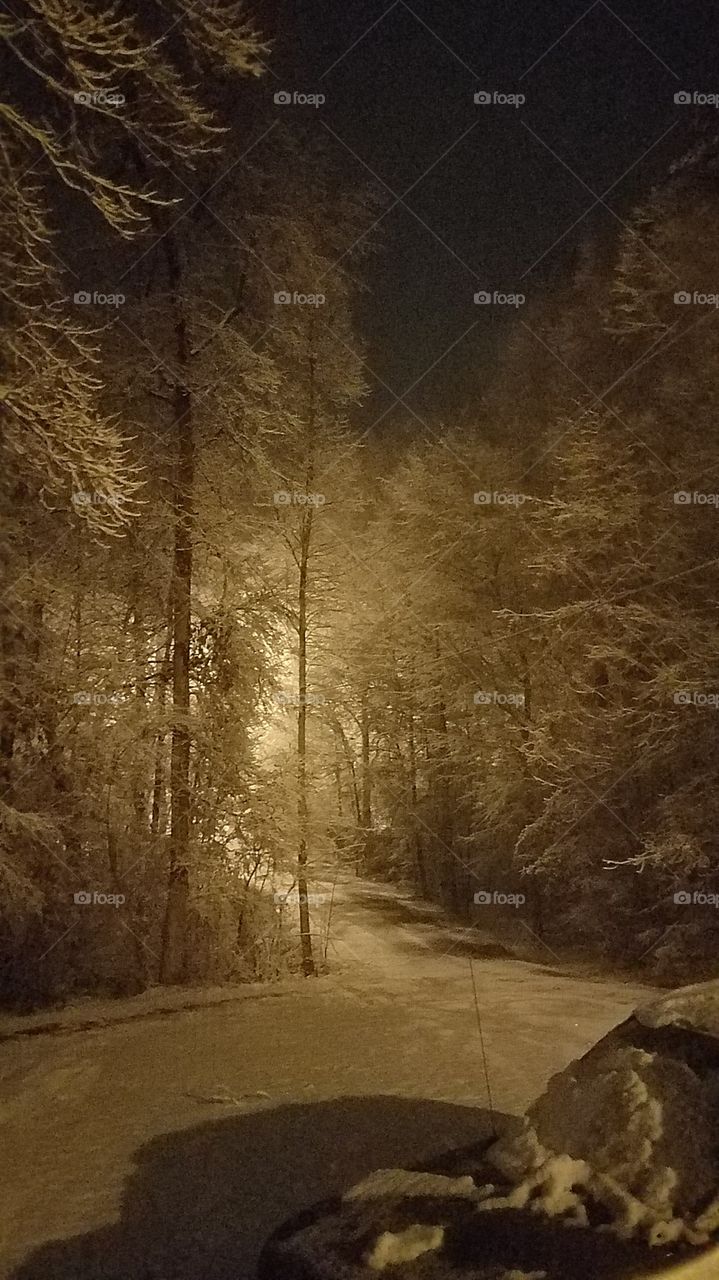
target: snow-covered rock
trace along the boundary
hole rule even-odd
[[[649,1028],[658,1028],[672,1026],[712,1037],[719,1042],[719,980],[682,987],[638,1008],[635,1015],[638,1022]]]
[[[594,1222],[624,1238],[639,1234],[655,1245],[685,1240],[693,1244],[707,1243],[719,1227],[719,1073],[673,1056],[614,1041],[610,1035],[604,1052],[596,1050],[552,1078],[546,1091],[529,1110],[521,1134],[499,1141],[487,1155],[512,1188],[503,1196],[488,1198],[482,1208],[526,1208],[550,1216],[566,1216],[573,1224]]]

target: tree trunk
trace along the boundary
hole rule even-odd
[[[167,897],[161,949],[161,981],[182,982],[185,972],[185,947],[189,893],[190,836],[191,824],[190,775],[191,742],[190,723],[190,654],[193,539],[194,444],[191,393],[187,383],[187,368],[190,356],[190,346],[186,320],[179,292],[181,273],[178,248],[171,231],[164,238],[175,323],[177,378],[173,391],[176,438],[176,468],[174,502],[175,527],[172,582],[173,591],[172,674],[173,719],[170,766],[170,859]]]
[[[138,571],[133,574],[130,586],[130,600],[134,678],[134,697],[138,713],[138,723],[145,724],[145,682],[147,670],[147,642],[140,599],[141,584]],[[148,777],[145,765],[145,754],[143,749],[141,765],[133,770],[132,783],[132,803],[135,831],[142,848],[143,868],[146,853],[148,833]],[[137,556],[136,536],[133,528],[131,535],[135,544],[132,552]]]
[[[435,723],[439,741],[435,771],[435,784],[437,788],[439,815],[439,835],[442,842],[438,855],[442,866],[441,888],[443,904],[465,915],[468,910],[466,900],[466,880],[457,873],[462,870],[460,862],[453,854],[454,834],[454,820],[452,790],[449,773],[449,742],[446,706],[440,684],[438,688],[435,710]],[[435,637],[435,651],[438,672],[442,670],[439,642]]]
[[[340,822],[343,818],[343,813],[344,809],[343,802],[342,772],[340,763],[336,761],[333,766],[333,770],[335,783],[337,811],[337,817]]]
[[[111,806],[111,784],[107,792],[105,827],[106,831],[106,845],[111,884],[115,892],[122,895],[126,887],[121,876],[118,861],[115,828],[113,824]],[[134,929],[128,926],[124,932],[125,943],[130,947],[135,966],[136,991],[144,990],[148,984],[147,962],[141,939]]]
[[[368,835],[372,825],[372,794],[370,772],[370,731],[368,697],[368,692],[365,688],[362,693],[360,722],[361,730],[361,755],[362,763],[361,786],[361,825]]]
[[[351,789],[351,795],[357,826],[361,826],[361,806],[354,759],[351,748],[346,735],[339,721],[334,721],[332,727],[341,745],[347,766]]]
[[[39,657],[39,631],[32,626],[37,617],[38,601],[29,607],[22,599],[16,597],[11,581],[14,576],[21,582],[27,575],[19,573],[13,558],[23,544],[22,526],[29,497],[26,486],[21,482],[11,482],[11,463],[7,476],[9,509],[2,512],[0,544],[0,796],[8,806],[14,803],[15,781],[15,754],[22,711],[32,705],[37,696],[36,673],[33,668],[33,657],[36,649]]]
[[[7,805],[13,804],[13,762],[16,732],[20,703],[20,692],[17,684],[20,641],[19,627],[11,610],[3,608],[0,626],[0,651],[2,655],[2,705],[0,709],[0,794]]]
[[[307,601],[308,565],[312,523],[312,507],[303,514],[300,549],[299,580],[299,650],[297,752],[298,807],[298,827],[299,837],[297,875],[299,902],[300,934],[303,970],[305,976],[312,976],[316,973],[313,957],[306,870],[307,860],[308,814],[306,734],[307,706]]]
[[[412,826],[412,837],[417,882],[420,894],[424,897],[428,897],[428,882],[421,833],[419,827],[416,756],[415,726],[414,713],[411,709],[409,713],[408,736],[408,747],[410,790],[410,806]]]
[[[164,752],[165,732],[161,727],[157,733],[155,741],[155,756],[151,811],[150,830],[151,839],[155,842],[162,829],[164,835],[163,803],[165,788],[165,765]],[[164,716],[167,690],[171,673],[173,619],[172,598],[168,605],[168,615],[166,639],[162,663],[156,687],[155,705],[160,717]]]
[[[303,508],[300,530],[299,580],[298,591],[298,692],[299,698],[297,732],[298,838],[297,881],[299,900],[300,936],[303,972],[307,976],[316,976],[313,954],[307,883],[308,811],[306,730],[307,722],[307,608],[310,552],[314,509],[311,503]],[[315,362],[313,344],[313,332],[311,327],[308,337],[308,437],[312,448],[315,424]],[[306,492],[310,491],[313,479],[312,459],[310,454],[306,480]]]

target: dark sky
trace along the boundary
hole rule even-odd
[[[301,111],[334,147],[349,183],[385,184],[400,201],[380,222],[381,250],[367,272],[371,289],[360,315],[372,369],[397,395],[421,378],[407,400],[420,411],[447,412],[481,385],[496,346],[518,315],[504,307],[476,307],[472,296],[479,289],[521,292],[531,299],[563,276],[580,237],[590,232],[613,238],[633,201],[656,180],[685,145],[696,113],[718,115],[713,107],[675,106],[677,90],[719,91],[719,17],[713,0],[613,0],[611,5],[570,0],[372,0],[337,0],[333,3],[286,0],[279,13],[267,90],[287,89],[327,95],[323,107],[283,107],[282,111]],[[524,106],[474,104],[477,89],[527,96]],[[391,400],[379,383],[370,411],[378,414]],[[616,182],[603,204],[564,234]]]

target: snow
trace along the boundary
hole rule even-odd
[[[428,1196],[432,1197],[445,1196],[457,1196],[474,1199],[478,1191],[472,1177],[468,1175],[460,1178],[453,1178],[426,1172],[413,1172],[401,1169],[383,1169],[373,1171],[370,1175],[344,1193],[343,1200],[348,1201],[368,1199],[387,1196]]]
[[[253,1280],[259,1248],[273,1229],[303,1206],[341,1193],[378,1169],[420,1164],[440,1151],[478,1141],[491,1135],[467,956],[453,954],[439,917],[429,922],[404,909],[394,890],[349,879],[337,888],[331,977],[209,992],[190,990],[155,992],[121,1001],[86,1001],[25,1020],[3,1018],[0,1031],[12,1037],[0,1044],[0,1143],[3,1188],[0,1227],[0,1278],[6,1280],[249,1280]],[[474,965],[496,1112],[520,1114],[554,1074],[649,996],[647,989],[581,978],[517,960],[476,960]]]
[[[269,999],[288,993],[295,994],[303,989],[296,981],[290,979],[271,984],[261,983],[234,984],[214,987],[151,987],[136,996],[116,998],[84,998],[62,1007],[51,1008],[33,1014],[21,1015],[0,1012],[0,1042],[24,1036],[81,1032],[143,1018],[154,1017],[224,1005],[246,1000]]]
[[[520,1207],[549,1216],[565,1215],[570,1223],[584,1225],[591,1221],[587,1206],[602,1207],[610,1219],[600,1227],[626,1239],[638,1235],[656,1246],[683,1240],[695,1245],[708,1243],[719,1222],[719,1095],[716,1072],[697,1073],[685,1062],[628,1045],[608,1043],[605,1051],[593,1054],[584,1062],[574,1063],[551,1080],[545,1094],[530,1108],[521,1133],[501,1139],[488,1153],[488,1159],[513,1186],[506,1195],[488,1197],[482,1208]]]
[[[696,984],[682,988],[638,1009],[636,1014],[638,1021],[648,1028],[656,1028],[671,1026],[697,1031],[713,1037],[719,1040],[719,980],[707,983]]]
[[[441,1248],[444,1240],[444,1230],[442,1226],[430,1226],[422,1224],[415,1224],[398,1233],[382,1232],[366,1258],[367,1265],[373,1270],[382,1271],[388,1267],[415,1260],[423,1254]]]
[[[467,1215],[513,1210],[559,1222],[560,1226],[614,1234],[620,1241],[638,1240],[644,1248],[708,1245],[719,1229],[719,1073],[708,1058],[688,1051],[686,1061],[672,1052],[653,1052],[626,1040],[642,1024],[629,1022],[594,1048],[592,1052],[555,1075],[518,1126],[507,1130],[485,1153],[480,1168],[485,1178],[488,1166],[498,1171],[494,1184],[477,1185],[472,1176],[449,1177],[391,1169],[378,1170],[346,1193],[345,1203],[365,1204],[365,1229],[376,1234],[364,1259],[371,1269],[384,1270],[434,1250],[439,1254],[432,1277],[458,1275],[457,1267],[443,1251],[449,1200],[468,1199]],[[407,1212],[417,1212],[418,1198],[428,1197],[427,1212],[438,1220],[413,1223],[398,1230],[379,1229],[380,1210],[373,1207],[383,1196],[387,1205],[405,1203]],[[676,1271],[676,1280],[717,1280],[719,1253],[713,1253],[712,1263],[702,1256]],[[323,1223],[308,1232],[308,1254],[332,1244],[338,1230],[337,1222],[329,1233]],[[478,1269],[485,1262],[482,1233],[472,1255]],[[355,1219],[349,1235],[360,1234]],[[597,1241],[596,1258],[604,1256]],[[506,1271],[502,1280],[519,1273]]]

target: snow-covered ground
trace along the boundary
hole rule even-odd
[[[338,886],[329,954],[331,977],[242,989],[235,993],[177,993],[109,1003],[91,1002],[45,1020],[56,1028],[38,1035],[43,1021],[1,1020],[0,1071],[0,1151],[3,1201],[0,1216],[0,1277],[27,1280],[251,1280],[260,1243],[276,1224],[298,1208],[346,1187],[377,1167],[406,1166],[450,1145],[472,1142],[487,1132],[487,1096],[467,946],[433,912],[424,918],[404,905],[393,888],[346,879]],[[499,1113],[521,1113],[555,1072],[584,1050],[648,994],[646,988],[564,974],[556,967],[502,958],[486,959],[480,944],[473,963],[494,1109]]]

